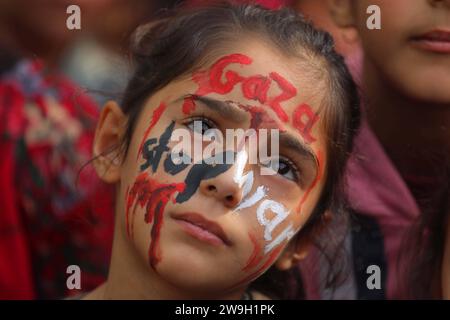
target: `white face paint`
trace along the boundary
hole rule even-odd
[[[271,250],[285,241],[289,241],[295,234],[295,232],[291,223],[285,230],[281,233],[270,243],[265,246],[264,254],[268,254]]]
[[[235,211],[238,211],[242,209],[247,208],[252,206],[265,197],[267,192],[267,188],[264,186],[259,186],[255,192],[254,194],[247,198],[244,198],[242,202],[236,207]]]
[[[272,234],[273,230],[287,218],[289,214],[289,210],[288,212],[283,205],[273,200],[264,200],[258,208],[257,211],[257,218],[260,224],[265,227],[264,237],[266,241],[272,241]],[[267,219],[265,214],[268,209],[274,213],[275,213],[275,217],[270,220]]]
[[[282,204],[272,200],[266,199],[261,203],[257,209],[257,219],[260,225],[264,227],[264,238],[268,243],[265,247],[264,252],[266,254],[283,242],[291,239],[295,233],[292,223],[287,226],[276,238],[272,240],[272,232],[289,217],[289,212]],[[267,188],[264,186],[259,186],[255,192],[251,196],[247,197],[253,187],[254,177],[252,171],[244,175],[244,171],[248,158],[248,156],[245,150],[238,151],[236,158],[236,172],[233,178],[234,182],[238,184],[240,188],[243,188],[243,199],[234,210],[235,212],[253,206],[267,195]],[[267,219],[266,214],[267,209],[275,213],[275,217],[271,219]]]
[[[235,211],[250,207],[254,205],[264,197],[266,196],[266,192],[267,188],[264,186],[259,186],[253,195],[247,197],[252,189],[254,181],[254,177],[253,170],[244,175],[243,172],[248,159],[248,156],[245,150],[238,151],[236,158],[236,162],[237,166],[236,173],[234,177],[234,181],[240,186],[238,187],[243,187],[243,199],[235,209]]]

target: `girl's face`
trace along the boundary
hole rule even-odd
[[[422,101],[433,102],[440,104],[449,104],[450,98],[450,2],[434,0],[361,0],[355,1],[349,0],[353,5],[346,7],[353,12],[347,14],[352,16],[361,38],[365,53],[365,57],[374,70],[367,70],[367,74],[377,71],[384,78],[380,81],[386,82],[408,96]],[[370,5],[378,5],[381,10],[381,30],[370,30],[367,26],[367,19],[371,16],[365,12]]]
[[[315,80],[310,77],[312,73],[284,58],[280,53],[271,51],[264,45],[253,41],[247,45],[219,55],[199,71],[169,84],[148,99],[136,124],[128,152],[121,168],[118,201],[119,226],[127,240],[133,243],[138,253],[150,270],[174,285],[199,292],[224,291],[243,287],[271,266],[286,246],[289,240],[307,221],[320,196],[324,179],[326,151],[318,110],[324,96],[325,82],[320,78]],[[215,143],[203,141],[211,135],[206,130],[214,128],[220,131],[225,138],[227,129],[255,129],[258,137],[262,137],[261,129],[279,129],[279,141],[268,141],[269,149],[272,142],[279,144],[279,168],[271,175],[264,174],[264,164],[250,162],[250,152],[261,149],[249,139],[235,138],[233,147],[211,152],[218,155],[225,151],[233,155],[233,164],[208,162],[207,148]],[[173,139],[179,133],[186,137],[180,150],[179,138]],[[183,158],[172,158],[171,153],[183,152]],[[177,161],[183,159],[192,163]]]

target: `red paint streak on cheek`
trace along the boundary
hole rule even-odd
[[[166,104],[162,102],[158,107],[158,108],[154,110],[151,121],[148,127],[145,132],[141,142],[138,149],[137,158],[138,159],[141,153],[143,145],[147,139],[152,129],[156,124],[165,110],[167,106]]]
[[[150,178],[147,172],[143,172],[137,177],[133,186],[130,190],[130,194],[131,198],[128,199],[127,207],[131,205],[136,198],[138,203],[141,207],[145,207],[145,222],[149,224],[153,222],[151,230],[151,240],[148,255],[149,253],[149,262],[153,269],[161,259],[161,252],[158,245],[161,228],[163,224],[163,216],[165,208],[168,202],[176,192],[183,192],[185,188],[185,183],[160,184],[155,180]]]
[[[302,104],[296,108],[293,115],[293,125],[299,132],[303,138],[307,143],[312,143],[317,140],[310,134],[314,126],[319,119],[319,116],[312,111],[311,107],[307,104]]]
[[[260,245],[257,240],[255,235],[251,233],[249,233],[249,237],[253,245],[253,251],[246,264],[243,268],[242,270],[247,272],[249,271],[258,265],[261,260],[261,257],[260,257],[262,249]]]
[[[258,277],[264,271],[272,265],[275,261],[282,249],[282,246],[279,246],[272,251],[269,256],[265,263],[256,271],[251,274],[240,281],[235,285],[231,288],[235,288],[240,286],[246,283],[248,283],[252,281]]]
[[[129,193],[130,187],[128,186],[125,193],[126,213],[126,229],[128,238],[130,238],[129,221],[129,212],[132,204],[134,200],[130,195]]]
[[[282,108],[280,104],[282,102],[291,99],[297,95],[297,91],[295,87],[288,81],[282,76],[275,72],[270,72],[270,76],[278,85],[282,92],[281,94],[274,98],[269,101],[269,105],[274,111],[282,122],[288,122],[289,118]]]
[[[299,203],[298,208],[297,206],[296,212],[299,213],[301,212],[301,209],[304,203],[307,199],[310,193],[321,179],[323,174],[323,156],[322,152],[318,149],[317,155],[318,167],[318,171],[315,178],[309,187],[305,192]]]
[[[182,111],[185,115],[189,115],[191,112],[195,111],[196,106],[195,103],[194,99],[191,97],[187,97],[183,99],[185,100],[184,101],[182,107]]]
[[[199,86],[195,94],[202,96],[211,93],[226,94],[233,90],[235,85],[243,80],[242,76],[235,72],[230,70],[224,73],[224,69],[231,64],[236,63],[243,65],[248,65],[252,63],[252,59],[247,56],[240,54],[231,54],[220,59],[211,66],[209,72],[202,71],[195,73],[192,78]],[[226,82],[222,82],[222,76],[225,75]]]

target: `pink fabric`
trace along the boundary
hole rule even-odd
[[[400,276],[397,269],[397,261],[401,248],[402,239],[414,220],[419,216],[420,211],[406,184],[402,179],[375,136],[364,120],[360,132],[355,142],[355,151],[348,164],[347,173],[348,197],[352,207],[358,212],[375,218],[380,226],[383,235],[386,258],[389,267],[387,281],[387,299],[403,298],[404,294],[400,290],[398,280]]]
[[[385,257],[388,267],[386,295],[386,299],[400,299],[406,297],[399,282],[400,277],[399,270],[397,270],[399,254],[401,253],[401,243],[405,234],[420,213],[418,206],[407,186],[366,121],[363,117],[359,134],[355,139],[354,151],[349,160],[346,170],[347,196],[352,208],[360,214],[375,218],[381,230],[384,243]],[[316,250],[311,250],[310,256],[300,264],[307,299],[319,299],[323,298],[318,279],[323,266],[319,267],[320,263]],[[346,62],[357,84],[362,84],[362,69],[363,55],[360,50],[356,50],[351,56],[346,58]]]

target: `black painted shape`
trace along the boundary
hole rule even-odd
[[[197,190],[200,185],[201,181],[213,178],[227,171],[234,164],[208,164],[204,161],[210,161],[207,159],[199,163],[193,165],[188,174],[184,182],[185,182],[186,187],[184,192],[178,194],[176,198],[176,202],[181,203],[186,201],[190,199],[191,197]],[[231,152],[235,157],[235,153],[231,151],[226,151],[225,156]]]
[[[144,143],[143,150],[143,158],[147,161],[140,166],[141,171],[146,170],[150,165],[154,173],[157,169],[163,153],[169,151],[169,149],[167,146],[171,137],[175,124],[173,120],[170,125],[166,129],[159,139],[159,144],[150,150],[150,146],[157,142],[155,138],[149,139]]]

